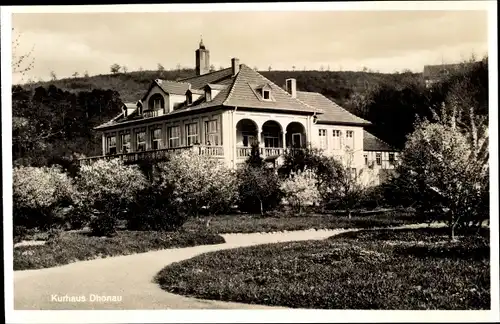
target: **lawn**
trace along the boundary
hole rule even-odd
[[[490,309],[490,282],[489,235],[487,229],[477,235],[459,238],[458,242],[449,242],[447,228],[422,228],[418,229],[395,230],[387,229],[368,231],[350,232],[321,241],[312,241],[272,244],[209,253],[171,265],[163,269],[154,279],[166,291],[199,298],[300,308],[333,309],[396,309],[400,310],[447,309],[463,310],[468,309]]]
[[[391,227],[415,223],[419,222],[412,212],[393,211],[376,214],[354,216],[350,219],[346,216],[335,215],[331,214],[314,214],[299,216],[291,216],[285,213],[281,216],[269,216],[263,217],[259,215],[238,214],[234,215],[219,215],[210,219],[209,227],[206,226],[208,218],[204,217],[197,219],[192,219],[185,223],[183,227],[187,230],[192,230],[207,229],[214,233],[247,233],[288,231],[314,229],[360,228]]]
[[[78,261],[122,255],[145,252],[153,250],[211,244],[220,244],[225,242],[222,236],[204,231],[196,232],[185,231],[171,232],[137,231],[118,231],[116,236],[108,238],[91,236],[84,232],[63,232],[59,238],[48,241],[45,245],[31,246],[20,246],[14,248],[14,270],[36,269],[53,267]]]

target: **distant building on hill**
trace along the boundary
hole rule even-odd
[[[475,63],[457,63],[455,64],[451,64],[429,65],[425,65],[423,71],[423,77],[425,84],[427,88],[431,87],[432,85],[445,79],[452,74],[470,66]]]

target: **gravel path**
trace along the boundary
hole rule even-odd
[[[38,270],[14,271],[14,309],[19,310],[73,310],[104,309],[112,310],[163,309],[262,309],[270,307],[198,299],[180,296],[163,291],[152,280],[159,271],[169,264],[191,258],[200,254],[213,251],[270,243],[307,240],[320,240],[349,230],[338,229],[334,230],[313,230],[260,234],[229,234],[223,235],[227,243],[216,245],[210,245],[155,251],[132,255],[78,262],[58,267]],[[103,301],[93,300],[94,296],[118,296],[113,300]],[[117,301],[120,296],[121,300]]]

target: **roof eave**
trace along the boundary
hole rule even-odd
[[[370,122],[351,122],[333,121],[323,120],[319,120],[315,123],[318,124],[337,125],[345,125],[358,126],[363,127],[372,125],[372,123]]]
[[[155,117],[137,119],[125,121],[118,123],[106,125],[104,124],[98,126],[93,129],[101,131],[118,128],[125,126],[133,125],[139,123],[149,122],[153,122],[168,119],[171,117],[174,118],[178,116],[181,116],[195,112],[203,112],[208,110],[227,109],[232,108],[222,105],[215,105],[211,106],[207,106],[202,108],[178,111],[175,111],[171,113]]]

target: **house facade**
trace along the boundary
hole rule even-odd
[[[279,161],[287,148],[300,148],[306,145],[322,149],[325,154],[343,159],[349,154],[349,163],[356,175],[365,167],[365,127],[369,122],[354,115],[319,93],[298,91],[295,79],[287,79],[283,89],[235,58],[231,59],[231,68],[209,72],[209,52],[202,42],[196,52],[196,76],[178,81],[154,80],[142,98],[135,103],[125,103],[121,114],[96,128],[102,132],[103,156],[83,159],[81,163],[88,163],[94,159],[118,157],[129,162],[147,158],[160,158],[173,151],[187,149],[193,149],[200,153],[224,160],[229,166],[236,167],[244,163],[250,154],[252,142],[258,143],[261,154],[268,161]]]

